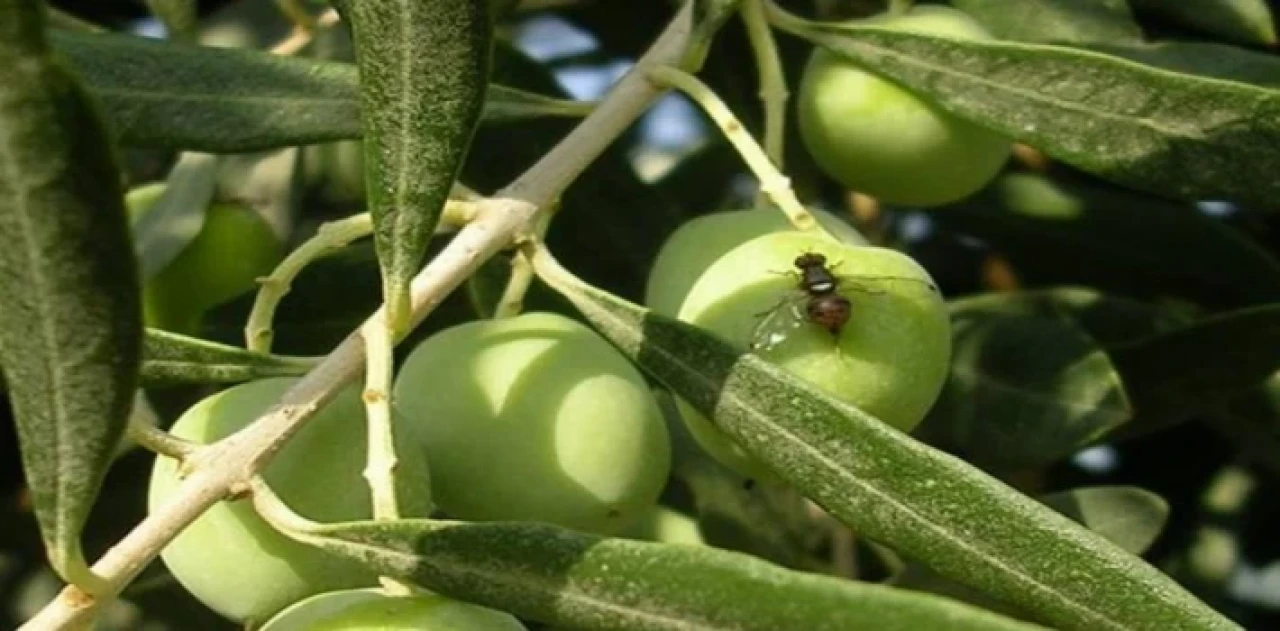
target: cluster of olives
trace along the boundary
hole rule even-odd
[[[394,389],[398,497],[405,517],[442,514],[463,520],[532,520],[595,533],[702,544],[696,521],[656,504],[670,471],[670,448],[665,423],[642,374],[600,336],[575,320],[546,312],[468,323],[436,333],[410,352],[400,369]],[[775,209],[719,212],[690,221],[670,236],[651,271],[645,303],[657,313],[690,322],[781,367],[905,432],[920,422],[942,387],[950,357],[949,321],[943,301],[927,272],[910,258],[893,250],[870,246],[835,215],[814,211],[825,231],[796,232]],[[370,572],[288,539],[268,526],[244,501],[219,503],[193,523],[162,554],[176,579],[205,604],[231,619],[265,625],[262,629],[524,629],[512,615],[428,594],[385,594]],[[1009,152],[1009,141],[951,116],[894,84],[816,50],[804,75],[798,106],[803,139],[825,171],[847,186],[893,203],[934,205],[971,194],[993,177]],[[328,403],[266,467],[265,478],[288,504],[305,517],[326,522],[369,519],[371,501],[363,477],[364,411],[355,385]],[[172,427],[173,434],[202,444],[237,431],[267,409],[295,380],[282,377],[233,386],[193,406]],[[680,400],[679,413],[697,440],[719,462],[750,477],[768,479],[776,475],[717,429],[713,422]],[[922,7],[904,15],[876,19],[888,26],[967,37],[986,37],[974,23],[955,10]],[[155,463],[149,498],[152,507],[171,498],[179,482],[176,462],[160,456]],[[786,325],[763,329],[771,338],[761,345],[762,317]],[[211,212],[206,232],[228,221]],[[200,239],[187,249],[199,257]],[[156,314],[171,309],[157,301]]]

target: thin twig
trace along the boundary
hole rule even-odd
[[[763,103],[765,115],[764,146],[766,155],[780,170],[784,168],[786,102],[789,97],[785,76],[777,46],[765,15],[762,0],[746,0],[742,6],[742,15],[756,60],[759,74],[759,95]]]
[[[488,259],[503,249],[533,219],[539,208],[549,204],[665,91],[648,80],[649,69],[679,62],[690,45],[693,3],[686,2],[651,48],[590,115],[530,169],[493,199],[485,201],[479,217],[461,230],[436,258],[415,277],[411,286],[414,326],[422,320]],[[278,405],[242,430],[199,452],[202,456],[172,495],[95,563],[92,570],[104,579],[111,594],[117,594],[180,532],[233,489],[243,488],[310,416],[359,373],[364,363],[363,328],[380,325],[381,309],[284,394]],[[96,599],[69,585],[43,610],[19,629],[23,631],[84,628],[106,597]]]
[[[819,231],[824,230],[814,217],[797,199],[787,177],[780,172],[751,135],[747,133],[738,119],[712,90],[691,74],[672,67],[661,67],[651,71],[650,76],[656,81],[679,89],[695,101],[719,127],[758,179],[761,191],[781,210],[796,229]]]

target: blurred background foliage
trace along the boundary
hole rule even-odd
[[[931,211],[883,206],[843,190],[818,172],[790,128],[785,166],[802,199],[843,216],[874,242],[907,251],[929,270],[953,305],[957,324],[957,369],[979,378],[951,385],[918,434],[1035,495],[1083,486],[1133,485],[1160,495],[1170,507],[1167,525],[1143,555],[1249,629],[1280,628],[1280,515],[1275,498],[1280,467],[1280,382],[1275,378],[1224,405],[1179,407],[1187,413],[1148,419],[1141,414],[1167,394],[1161,383],[1142,384],[1142,366],[1195,359],[1172,350],[1133,348],[1133,341],[1229,310],[1275,302],[1280,295],[1280,215],[1210,200],[1186,205],[1119,188],[1021,147],[997,181],[969,200]],[[691,216],[751,205],[755,184],[733,151],[684,98],[670,95],[597,161],[564,196],[548,240],[563,262],[587,280],[639,302],[647,271],[665,237]],[[493,79],[508,85],[581,99],[597,99],[665,24],[675,2],[533,1],[503,17]],[[321,223],[363,210],[359,142],[351,141],[225,158],[218,196],[249,201],[296,245]],[[365,242],[328,257],[305,271],[277,314],[276,350],[286,354],[323,354],[376,307],[380,287],[372,247]],[[0,627],[14,627],[50,599],[59,584],[42,565],[40,541],[27,506],[11,422],[0,425]],[[574,125],[572,118],[483,126],[464,170],[463,181],[484,193],[495,191],[528,167]],[[177,588],[160,563],[154,563],[104,619],[103,629],[233,629]],[[137,451],[123,455],[109,477],[88,532],[88,553],[95,556],[135,525],[144,511],[149,455]],[[740,22],[732,21],[718,37],[701,75],[756,133],[762,121],[752,54]],[[200,1],[202,43],[266,49],[290,29],[271,0]],[[429,318],[403,347],[441,328],[488,313],[504,281],[501,256]],[[59,0],[51,5],[114,30],[164,36],[143,1]],[[201,333],[210,339],[239,344],[252,296],[245,295],[214,310]],[[131,186],[164,178],[177,156],[172,152],[128,148],[125,152]],[[1138,5],[1140,23],[1148,39],[1214,39],[1173,16]],[[868,15],[883,6],[875,0],[815,0],[782,3],[795,12],[832,18]],[[150,392],[162,418],[172,419],[209,389],[183,386]],[[324,33],[304,54],[350,61],[350,43],[339,28]],[[778,40],[792,87],[809,50],[798,39],[782,36]],[[1008,404],[990,390],[1007,382],[1031,394],[1003,416],[988,413]],[[535,286],[529,308],[571,312],[550,292]],[[687,510],[695,503],[687,480],[668,491],[667,504]],[[1115,373],[1123,378],[1128,395],[1085,388]],[[1275,49],[1245,40],[1244,46],[1264,55]],[[993,419],[1035,419],[1003,426]]]

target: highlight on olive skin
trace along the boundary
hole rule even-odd
[[[968,197],[994,179],[1009,157],[1013,142],[998,133],[947,112],[926,98],[857,66],[825,48],[815,47],[804,71],[795,102],[801,139],[821,169],[842,185],[886,203],[920,207],[938,206]],[[946,6],[922,5],[902,15],[880,15],[857,23],[931,35],[980,40],[992,38],[980,25],[964,13]]]
[[[584,531],[615,535],[655,505],[670,472],[670,444],[663,418],[641,373],[593,330],[561,315],[535,312],[504,319],[468,322],[434,334],[410,352],[398,374],[394,394],[398,407],[415,418],[430,419],[422,427],[435,501],[444,512],[457,519],[542,521]]]

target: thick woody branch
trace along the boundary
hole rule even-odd
[[[413,325],[417,325],[489,258],[512,243],[514,237],[527,228],[539,210],[557,198],[663,91],[646,79],[651,68],[679,63],[691,39],[692,4],[687,2],[650,49],[586,119],[528,171],[493,198],[483,201],[478,218],[459,231],[446,248],[412,281]],[[381,309],[349,336],[281,398],[280,404],[243,430],[193,454],[187,464],[191,472],[167,503],[159,507],[93,565],[94,572],[106,581],[110,595],[118,594],[176,535],[212,505],[244,488],[288,439],[319,408],[362,371],[365,351],[362,334],[366,327],[380,326]],[[70,585],[21,629],[26,631],[86,628],[100,602]]]

